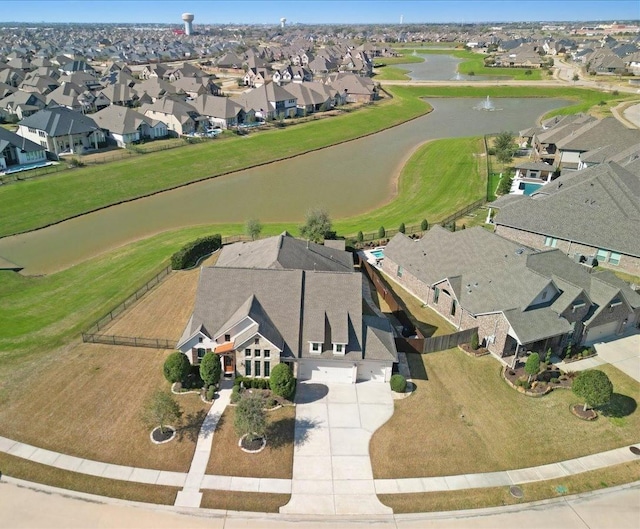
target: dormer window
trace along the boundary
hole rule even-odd
[[[319,342],[310,342],[310,352],[313,354],[320,354],[322,351],[321,343]]]
[[[338,343],[333,343],[333,354],[342,355],[344,355],[346,350],[346,344]]]

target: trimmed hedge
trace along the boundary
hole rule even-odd
[[[290,400],[295,392],[296,381],[288,365],[281,362],[274,367],[271,373],[270,384],[270,388],[273,393],[286,399]]]
[[[234,386],[239,386],[243,383],[244,388],[249,389],[269,389],[269,379],[265,378],[256,378],[239,376],[234,379]]]
[[[200,238],[184,246],[178,251],[171,256],[171,266],[173,270],[180,270],[192,267],[196,264],[199,259],[213,252],[222,246],[221,234],[217,234]]]
[[[390,384],[392,391],[399,393],[404,393],[406,389],[407,382],[404,376],[400,374],[391,375]]]

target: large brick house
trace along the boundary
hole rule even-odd
[[[280,362],[288,363],[299,380],[352,383],[362,380],[388,381],[397,356],[392,329],[387,319],[362,315],[362,274],[353,271],[353,262],[350,254],[344,251],[298,240],[285,233],[279,236],[253,242],[232,244],[223,249],[215,266],[201,268],[193,313],[177,346],[196,365],[208,350],[220,355],[225,376],[268,377],[273,367]]]
[[[640,295],[609,271],[595,272],[583,265],[576,263],[557,249],[537,251],[505,239],[479,227],[452,233],[436,225],[419,240],[413,240],[401,234],[396,235],[386,247],[382,268],[386,274],[461,330],[477,327],[479,338],[493,354],[501,358],[512,356],[523,349],[543,352],[550,348],[556,350],[570,342],[588,344],[623,333],[637,325],[640,309]]]

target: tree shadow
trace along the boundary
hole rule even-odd
[[[299,404],[307,404],[323,399],[328,393],[328,387],[323,384],[303,383],[305,384],[297,384],[296,391],[295,402]]]
[[[301,446],[305,444],[309,439],[311,430],[317,427],[321,423],[315,420],[309,419],[297,419],[296,424],[294,436],[294,440],[295,446]]]
[[[196,442],[203,423],[207,414],[207,410],[198,410],[197,412],[188,414],[183,418],[176,432],[178,441],[186,439],[193,442]],[[217,427],[221,426],[223,418],[222,417],[218,420]]]
[[[613,393],[610,401],[607,405],[603,406],[598,410],[603,416],[615,418],[620,418],[628,416],[635,412],[637,408],[637,402],[631,397],[617,393]]]
[[[284,418],[277,421],[270,423],[267,428],[266,435],[270,447],[277,449],[292,444],[294,441],[295,424],[296,422],[294,418]]]
[[[427,381],[428,377],[425,366],[423,360],[423,355],[418,353],[406,353],[406,356],[409,367],[411,378],[417,380],[423,380]]]

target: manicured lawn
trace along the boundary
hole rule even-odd
[[[69,490],[131,501],[169,505],[173,505],[179,488],[175,487],[136,483],[99,477],[64,470],[33,462],[0,452],[0,469],[3,475]]]
[[[571,391],[557,390],[540,399],[527,397],[513,390],[500,378],[500,363],[491,356],[472,358],[456,349],[421,356],[409,353],[408,360],[418,390],[409,398],[395,402],[395,414],[373,437],[370,446],[373,470],[375,478],[396,478],[451,475],[494,471],[542,465],[608,450],[637,442],[640,429],[640,412],[636,408],[640,393],[640,384],[609,365],[602,367],[614,384],[613,417],[602,415],[594,422],[581,421],[571,414],[568,407],[580,401]]]
[[[406,74],[409,70],[397,67],[396,65],[400,65],[412,63],[417,63],[424,62],[424,58],[407,54],[400,57],[393,57],[377,58],[374,62],[375,72],[374,81],[393,80],[409,80],[409,78]]]
[[[530,483],[519,485],[525,495],[519,500],[509,493],[509,487],[497,487],[446,492],[378,495],[381,502],[393,508],[394,513],[433,512],[483,508],[495,506],[512,505],[558,497],[569,494],[576,494],[634,482],[640,479],[640,460],[583,473],[563,478]],[[566,493],[558,492],[557,487],[565,487]]]
[[[201,490],[203,494],[201,504],[201,508],[224,510],[257,512],[278,513],[280,507],[286,505],[289,501],[292,495],[284,494],[263,493],[211,490]]]
[[[242,451],[238,444],[238,437],[234,429],[235,407],[229,405],[224,412],[219,422],[214,436],[211,454],[206,472],[207,474],[248,477],[291,479],[292,474],[294,439],[295,408],[290,405],[268,413],[267,445],[262,452],[252,454]]]
[[[175,440],[161,445],[154,445],[149,438],[150,430],[142,424],[140,417],[145,400],[158,388],[170,389],[162,374],[162,365],[168,352],[146,349],[87,344],[72,344],[66,348],[40,356],[39,360],[3,376],[4,388],[0,410],[0,435],[39,447],[79,457],[121,465],[185,472],[189,469],[198,432],[208,406],[195,393],[175,396],[183,411],[182,425]]]

